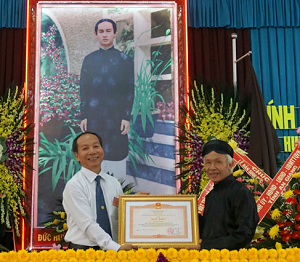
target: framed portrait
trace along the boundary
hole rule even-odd
[[[63,210],[61,205],[62,193],[66,184],[81,168],[72,151],[73,140],[82,132],[88,131],[99,134],[103,140],[104,158],[101,169],[120,180],[124,189],[132,187],[133,192],[147,192],[151,194],[177,194],[175,164],[178,160],[176,155],[179,145],[176,141],[177,131],[175,127],[179,120],[179,107],[184,104],[187,86],[186,45],[186,0],[164,1],[48,1],[28,0],[26,87],[28,108],[34,127],[34,156],[29,160],[34,168],[32,179],[27,176],[27,180],[31,185],[28,191],[32,196],[31,203],[30,245],[35,248],[46,247],[58,242],[64,236],[63,219],[54,227],[58,230],[54,239],[52,229],[44,230],[45,223],[50,221],[49,213]],[[101,33],[105,24],[113,25],[112,39]]]
[[[199,245],[199,231],[197,205],[197,199],[196,195],[148,195],[144,196],[134,195],[121,195],[119,201],[119,231],[118,235],[120,244],[132,244],[140,246],[144,248],[171,248],[169,247],[182,248],[193,247]]]

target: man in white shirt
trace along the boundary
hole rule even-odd
[[[126,250],[137,249],[137,247],[130,244],[120,245],[116,242],[118,229],[117,227],[118,217],[118,201],[119,195],[123,194],[121,186],[117,179],[101,171],[101,163],[104,157],[104,152],[102,146],[102,140],[96,133],[87,132],[79,135],[73,142],[73,151],[76,158],[82,166],[82,169],[71,178],[66,185],[63,194],[63,205],[67,215],[68,230],[65,236],[65,240],[70,243],[69,248],[86,250],[91,247],[97,249],[107,250],[111,249],[116,251],[121,250]],[[101,187],[103,192],[111,229],[112,237],[101,228],[97,221],[96,194],[96,183],[95,179],[98,175],[101,177]]]

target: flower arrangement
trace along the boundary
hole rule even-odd
[[[213,249],[209,251],[205,250],[197,251],[199,250],[176,249],[172,248],[156,250],[152,248],[146,249],[141,248],[136,251],[131,250],[127,251],[122,250],[117,252],[112,250],[105,251],[99,250],[89,249],[85,251],[81,250],[74,251],[72,248],[65,251],[61,250],[44,250],[39,252],[35,251],[29,252],[25,250],[5,252],[0,253],[0,261],[4,262],[13,261],[48,261],[71,262],[96,262],[100,261],[113,262],[168,262],[166,261],[175,262],[181,261],[182,262],[215,262],[219,261],[226,262],[245,262],[249,261],[254,262],[296,262],[300,255],[300,249],[295,247],[290,249],[262,249],[258,250],[254,248],[235,250],[230,251],[226,249],[219,250]]]
[[[203,168],[202,149],[203,145],[213,137],[225,141],[235,140],[239,148],[245,151],[248,151],[249,141],[249,131],[246,129],[250,122],[250,118],[246,109],[241,108],[236,95],[235,99],[231,96],[225,97],[222,92],[216,96],[214,88],[206,89],[202,84],[200,90],[195,83],[194,87],[191,92],[191,100],[189,109],[183,108],[188,121],[179,127],[182,131],[183,135],[179,135],[179,141],[186,146],[181,149],[179,153],[183,158],[176,166],[181,168],[181,172],[177,177],[181,182],[180,193],[200,194],[209,181]]]
[[[261,238],[254,244],[257,247],[273,248],[279,244],[286,248],[290,248],[300,246],[300,173],[295,173],[286,190],[277,200],[267,214],[260,224],[263,230]]]
[[[64,61],[61,58],[64,46],[56,46],[55,38],[57,33],[57,27],[52,24],[47,32],[42,33],[41,59],[48,59],[53,63],[54,67],[52,69],[53,75],[48,74],[40,77],[40,112],[41,118],[40,125],[42,126],[47,122],[54,118],[59,120],[63,120],[66,125],[79,125],[80,105],[80,98],[79,94],[80,90],[79,81],[79,75],[69,73]]]
[[[249,175],[238,165],[237,165],[235,169],[237,170],[233,172],[233,176],[234,176],[236,180],[244,184],[251,192],[256,202],[259,199],[260,195],[264,192],[268,185],[264,182],[257,178],[253,178]]]
[[[161,101],[160,101],[156,103],[156,108],[160,110],[160,112],[158,118],[159,119],[166,120],[170,120],[174,121],[175,117],[175,109],[173,100],[172,102],[165,103]]]
[[[22,202],[25,195],[23,188],[23,170],[25,166],[24,159],[28,152],[25,151],[25,146],[29,144],[30,140],[26,140],[26,136],[30,130],[30,126],[24,127],[24,122],[26,119],[24,101],[24,92],[19,93],[17,87],[11,86],[3,97],[0,98],[0,178],[0,223],[1,227],[13,228],[17,236],[20,236],[19,226],[20,216],[25,217],[26,213]]]

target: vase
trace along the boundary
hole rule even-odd
[[[140,112],[138,115],[134,124],[133,123],[133,128],[136,132],[141,138],[152,138],[154,134],[155,129],[155,125],[160,111],[159,109],[156,109],[151,112],[151,113],[154,124],[152,127],[152,125],[147,116],[146,119],[146,124],[145,131],[143,130],[141,117]]]

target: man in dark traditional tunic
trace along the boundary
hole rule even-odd
[[[128,55],[114,48],[113,41],[117,34],[117,30],[115,22],[109,19],[101,19],[95,26],[95,33],[101,48],[85,57],[82,65],[80,82],[81,104],[81,111],[82,121],[80,125],[82,132],[88,131],[97,133],[102,137],[104,142],[103,147],[105,154],[105,160],[114,161],[111,166],[117,166],[120,160],[123,165],[124,173],[126,176],[126,158],[128,154],[128,138],[127,134],[130,128],[130,118],[134,95],[134,66],[132,58]],[[109,167],[103,169],[111,172]],[[118,174],[114,174],[117,178],[121,178]]]
[[[235,180],[232,174],[233,150],[226,142],[219,140],[211,140],[204,145],[202,154],[204,159],[204,167],[209,179],[214,183],[214,189],[206,196],[204,213],[199,219],[200,237],[202,240],[201,249],[222,249],[237,250],[241,248],[248,248],[253,237],[259,219],[258,217],[256,203],[250,191],[241,183]]]

